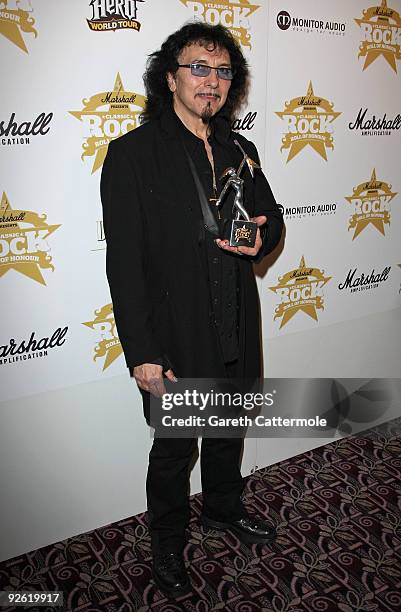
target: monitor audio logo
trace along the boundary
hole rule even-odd
[[[281,318],[280,329],[286,325],[299,311],[302,311],[316,321],[318,321],[317,310],[324,310],[324,295],[323,288],[331,278],[325,275],[323,270],[306,266],[304,257],[302,256],[298,267],[288,272],[278,279],[278,285],[269,288],[280,298],[280,302],[275,311],[274,320]]]
[[[12,269],[46,286],[41,270],[50,268],[54,272],[48,237],[61,226],[59,225],[49,225],[46,221],[47,216],[26,210],[12,208],[4,191],[0,204],[0,278]]]
[[[124,29],[131,29],[139,32],[142,24],[137,20],[138,4],[144,2],[144,0],[92,0],[89,4],[92,10],[92,15],[91,19],[87,19],[88,26],[93,31],[114,31]]]
[[[251,35],[249,31],[251,27],[249,17],[261,6],[252,4],[247,0],[200,0],[196,1],[192,0],[180,0],[182,4],[189,8],[192,13],[193,18],[215,25],[220,24],[228,28],[239,43],[245,47],[251,48]]]
[[[306,94],[295,98],[290,101],[285,103],[285,107],[284,111],[276,112],[277,116],[284,121],[285,129],[285,134],[282,140],[281,150],[285,149],[289,149],[289,153],[287,159],[287,163],[303,150],[306,146],[310,145],[321,157],[327,161],[327,148],[334,149],[333,130],[333,123],[342,113],[333,111],[333,104],[321,97],[314,94],[312,82],[310,82]]]
[[[385,182],[376,178],[376,171],[374,168],[370,180],[362,183],[355,187],[352,195],[345,198],[354,208],[354,213],[350,219],[348,230],[354,230],[353,241],[369,225],[373,225],[384,237],[385,233],[385,226],[390,224],[390,203],[398,193],[392,192],[392,186]]]
[[[314,17],[313,18],[305,17],[291,16],[286,10],[282,10],[277,14],[276,21],[278,28],[283,31],[287,30],[291,27],[293,31],[303,32],[308,34],[314,32],[321,34],[325,33],[333,35],[339,35],[344,36],[346,29],[346,23],[335,21],[329,21]]]
[[[95,347],[93,361],[105,357],[103,364],[103,371],[107,369],[122,353],[122,348],[117,334],[112,304],[110,303],[95,311],[95,318],[91,321],[82,324],[90,328],[98,334],[99,341]]]
[[[291,24],[291,18],[290,14],[286,11],[282,9],[277,15],[276,21],[278,26],[281,30],[286,30],[290,28]]]
[[[401,18],[399,13],[393,9],[389,7],[386,0],[382,0],[381,6],[372,6],[363,11],[363,17],[354,20],[360,28],[363,38],[361,43],[358,57],[365,57],[363,71],[380,56],[384,58],[395,72],[397,72],[397,66],[396,62],[401,59]]]
[[[98,93],[83,101],[84,107],[79,111],[70,111],[70,114],[82,122],[84,140],[83,147],[82,160],[86,157],[95,157],[92,168],[92,173],[96,172],[103,164],[106,155],[109,142],[123,134],[138,127],[140,120],[140,115],[143,111],[145,104],[145,97],[134,92],[125,90],[120,75],[117,74],[113,91]]]
[[[22,33],[33,34],[36,39],[37,31],[33,26],[36,20],[32,17],[33,9],[30,0],[0,0],[0,33],[23,51],[28,52]]]

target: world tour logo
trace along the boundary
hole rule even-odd
[[[252,4],[247,0],[200,0],[196,1],[190,0],[180,0],[183,4],[189,8],[192,13],[193,18],[215,25],[220,24],[228,28],[239,43],[245,47],[251,48],[251,43],[250,24],[249,17],[261,6]]]
[[[318,321],[317,310],[324,310],[324,295],[323,288],[331,278],[325,275],[323,270],[306,266],[304,257],[302,256],[298,267],[288,272],[278,279],[278,285],[268,288],[276,293],[280,299],[280,304],[276,307],[275,312],[274,320],[281,319],[280,329],[286,325],[299,311],[302,311],[316,321]]]
[[[397,194],[391,190],[392,186],[381,180],[377,180],[374,168],[370,179],[353,188],[353,194],[344,198],[354,207],[354,213],[350,218],[348,230],[354,230],[353,241],[369,225],[373,225],[384,237],[385,233],[385,226],[390,224],[390,203]]]
[[[122,353],[122,348],[117,334],[112,304],[110,303],[95,311],[95,318],[91,321],[82,323],[86,326],[95,331],[98,335],[99,341],[95,347],[93,360],[95,361],[99,358],[105,357],[103,364],[103,371],[107,369]]]
[[[41,270],[48,269],[54,271],[48,238],[60,225],[49,225],[46,221],[47,216],[44,214],[40,215],[31,211],[19,209],[12,209],[5,193],[3,192],[0,208],[0,278],[12,269],[46,286]]]
[[[144,96],[124,89],[120,74],[117,74],[113,91],[97,93],[88,99],[83,99],[84,108],[80,111],[69,111],[74,116],[83,123],[83,136],[85,140],[83,146],[82,160],[86,157],[95,157],[92,169],[92,174],[102,166],[106,155],[109,142],[123,134],[136,128],[140,122],[139,116],[143,112],[146,100]]]
[[[92,10],[92,15],[91,19],[87,19],[88,26],[93,31],[114,31],[124,29],[131,29],[139,32],[142,24],[137,20],[138,4],[144,2],[144,0],[92,0],[89,4]]]
[[[31,332],[29,339],[20,340],[16,341],[14,337],[6,344],[0,345],[0,365],[5,365],[21,361],[25,361],[48,356],[48,351],[55,348],[60,347],[65,343],[66,339],[65,337],[68,331],[68,325],[63,328],[59,327],[50,335],[37,338],[35,331]]]
[[[321,157],[327,161],[327,156],[326,152],[327,148],[334,149],[333,132],[333,123],[342,112],[334,112],[332,103],[319,96],[315,96],[312,84],[310,81],[306,95],[299,96],[286,103],[284,111],[276,112],[277,116],[284,121],[285,127],[285,134],[282,140],[281,152],[284,149],[289,149],[289,153],[287,159],[287,163],[303,150],[306,146],[310,145]]]
[[[386,0],[382,0],[381,6],[372,6],[363,11],[363,17],[354,20],[360,28],[363,38],[361,43],[358,57],[364,57],[365,61],[363,67],[363,71],[381,55],[396,73],[397,67],[396,61],[401,59],[401,18],[399,13],[393,9],[388,7]]]
[[[36,39],[37,31],[33,26],[36,20],[31,16],[33,9],[29,0],[0,0],[0,33],[22,50],[28,54],[28,51],[22,33],[33,34]]]

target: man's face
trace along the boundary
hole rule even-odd
[[[219,78],[215,70],[211,70],[210,74],[205,77],[191,75],[191,68],[178,68],[176,75],[168,74],[169,89],[173,92],[175,110],[201,119],[206,123],[224,106],[232,81]],[[231,67],[229,52],[223,48],[204,47],[197,43],[193,43],[183,49],[178,57],[178,64],[202,63],[214,67]]]

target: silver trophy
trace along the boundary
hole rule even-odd
[[[219,209],[226,194],[229,189],[233,188],[235,192],[234,202],[232,212],[234,218],[224,220],[223,224],[222,235],[222,239],[228,239],[230,246],[241,246],[254,247],[257,233],[257,224],[251,220],[243,204],[243,187],[244,181],[240,176],[245,164],[249,168],[252,178],[254,177],[254,169],[261,167],[249,157],[237,140],[234,140],[235,145],[240,149],[243,155],[243,159],[240,164],[237,171],[231,167],[224,171],[222,178],[228,177],[224,187],[215,205]]]

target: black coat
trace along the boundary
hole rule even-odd
[[[166,112],[161,118],[150,121],[110,143],[102,171],[101,192],[107,248],[106,265],[117,328],[128,367],[150,362],[166,354],[178,378],[225,377],[225,371],[217,331],[213,324],[206,265],[198,238],[201,219],[201,208],[187,158],[176,133],[176,119],[171,112]],[[259,298],[251,258],[236,256],[238,260],[240,292],[240,318],[239,331],[240,353],[238,376],[259,377],[261,363]],[[283,223],[282,215],[261,170],[256,170],[255,180],[246,169],[242,175],[245,179],[244,197],[246,207],[251,216],[266,215],[268,219],[267,230],[258,260],[274,249],[280,239]],[[241,135],[231,132],[228,120],[216,119],[216,129],[231,150],[236,168],[242,157],[232,139],[236,138],[252,159],[258,159],[255,146]]]

